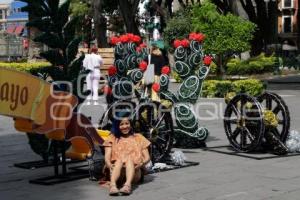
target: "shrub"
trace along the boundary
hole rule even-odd
[[[40,74],[47,74],[51,76],[52,78],[55,77],[57,81],[58,80],[65,80],[65,77],[62,71],[63,70],[58,67],[53,67],[50,63],[46,62],[37,62],[33,63],[0,63],[0,67],[10,68],[11,69],[15,69],[15,70],[29,73],[35,76],[38,76],[40,72]]]
[[[246,93],[252,96],[256,96],[260,95],[263,91],[264,90],[264,86],[262,82],[256,79],[246,79],[248,80],[243,80],[235,81],[232,83],[233,87],[233,91],[237,93]]]
[[[258,80],[254,79],[250,79],[246,80],[242,80],[232,81],[224,80],[226,81],[218,80],[209,80],[205,81],[203,86],[202,95],[204,97],[223,97],[229,92],[242,93],[246,93],[252,96],[256,96],[260,95],[263,91],[264,90],[264,86],[262,82]]]
[[[300,62],[300,57],[299,55],[296,57],[285,57],[282,59],[283,65],[284,66],[289,68],[294,67],[294,68],[299,70],[300,69],[299,62],[300,64],[299,60]]]
[[[216,80],[206,80],[208,81],[204,81],[202,89],[202,93],[200,95],[203,97],[216,97],[216,94],[215,94],[218,81]]]
[[[215,62],[211,62],[210,69],[209,75],[210,74],[216,74],[217,70],[217,64],[216,66]]]
[[[27,63],[23,63],[11,62],[13,63],[0,62],[0,67],[3,67],[18,70],[16,71],[21,71],[31,73],[31,74],[36,73],[43,69],[43,68],[47,68],[51,67],[51,64],[48,62],[43,62]]]
[[[230,59],[227,65],[227,68],[226,73],[229,75],[235,75],[254,74],[258,74],[266,72],[272,72],[275,70],[276,66],[276,60],[277,58],[273,55],[268,57],[263,54],[258,55],[260,56],[250,58],[250,59],[243,61],[239,59],[235,58],[234,59]]]

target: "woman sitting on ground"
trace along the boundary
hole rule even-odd
[[[150,156],[148,150],[150,143],[145,137],[140,134],[134,133],[133,127],[129,117],[130,113],[124,113],[119,113],[115,118],[112,129],[111,134],[108,139],[106,139],[104,143],[105,151],[105,161],[106,165],[110,170],[111,175],[110,180],[110,188],[109,195],[119,195],[119,193],[125,195],[129,195],[131,192],[131,186],[133,182],[137,182],[142,178],[141,169],[144,165],[150,161]],[[126,177],[126,181],[120,191],[117,187],[117,182],[120,177],[125,171]]]

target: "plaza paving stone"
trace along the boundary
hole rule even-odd
[[[137,187],[129,197],[115,197],[113,198],[140,200],[157,200],[161,199],[168,200],[219,200],[228,199],[232,200],[281,199],[288,199],[295,200],[299,199],[300,193],[300,172],[299,168],[300,156],[290,157],[286,157],[264,160],[258,160],[228,155],[197,149],[182,150],[189,160],[201,162],[198,166],[191,167],[153,174],[146,176],[145,182]],[[50,199],[61,200],[81,199],[87,200],[114,199],[109,197],[107,189],[101,187],[95,182],[84,179],[51,186],[44,186],[31,184],[27,181],[42,176],[53,175],[53,168],[49,167],[30,170],[15,168],[14,163],[40,159],[39,157],[32,152],[28,144],[26,135],[15,130],[13,126],[13,121],[11,118],[0,116],[0,200],[24,199],[33,200],[46,200]],[[277,93],[282,95],[290,109],[291,121],[291,129],[300,131],[300,108],[299,104],[300,90],[278,90]],[[211,133],[206,144],[210,147],[228,144],[224,131],[222,119],[200,120],[201,125],[205,125]],[[81,112],[91,116],[93,122],[97,123],[100,117],[105,109],[98,106],[83,106]],[[215,102],[218,108],[218,112],[223,113],[225,106],[223,99],[207,99],[203,98],[198,101],[204,103]],[[199,110],[203,116],[210,116],[209,112],[213,112],[213,108],[209,106],[202,106]]]

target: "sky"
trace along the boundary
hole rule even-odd
[[[10,3],[14,0],[0,0],[0,4],[6,3]]]

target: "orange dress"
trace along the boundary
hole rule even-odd
[[[132,160],[134,164],[139,164],[144,161],[143,160],[142,150],[149,148],[150,143],[143,135],[139,134],[135,134],[125,138],[124,137],[116,138],[112,133],[105,141],[103,144],[104,147],[112,147],[112,151],[111,160],[112,163],[116,161],[116,160],[120,160],[125,163],[128,159]]]

